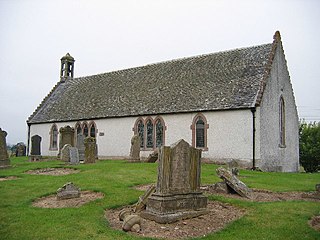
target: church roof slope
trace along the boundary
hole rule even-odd
[[[38,123],[116,117],[188,112],[201,111],[249,108],[255,105],[257,96],[260,90],[261,83],[267,73],[274,45],[272,43],[257,46],[180,59],[112,72],[89,76],[70,79],[64,82],[59,82],[29,118],[27,123]]]

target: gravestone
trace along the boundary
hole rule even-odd
[[[153,163],[157,161],[159,156],[159,151],[157,148],[153,153],[149,154],[149,155],[146,160],[146,162],[151,163]]]
[[[79,155],[78,150],[76,147],[71,147],[69,148],[70,152],[69,151],[70,155],[70,164],[78,164],[80,163],[79,159]]]
[[[81,194],[81,192],[80,188],[76,187],[72,182],[69,182],[67,183],[57,190],[57,196],[56,194],[57,200],[61,200],[75,198],[79,198]]]
[[[37,161],[41,160],[41,142],[42,138],[38,135],[35,135],[31,137],[31,152],[29,158],[30,161]]]
[[[130,160],[133,161],[140,161],[140,137],[138,135],[134,135],[131,140],[130,156]]]
[[[156,191],[148,199],[146,206],[146,210],[141,212],[142,217],[161,223],[170,223],[182,219],[196,217],[206,213],[207,201],[207,197],[203,195],[200,189],[200,184],[201,164],[200,160],[201,156],[201,150],[192,147],[182,139],[170,147],[162,146],[160,150],[160,155],[158,169],[158,177]]]
[[[84,161],[85,151],[84,139],[84,135],[81,133],[80,132],[77,136],[77,147],[79,155],[79,159],[81,162]]]
[[[73,128],[69,126],[64,126],[66,127],[61,127],[59,131],[60,132],[59,147],[59,151],[58,155],[60,156],[61,152],[62,149],[65,144],[69,144],[73,147],[75,146],[74,143],[74,132],[75,132],[74,128]]]
[[[85,154],[84,163],[95,163],[96,153],[96,139],[92,137],[86,137],[84,140],[85,150]]]
[[[60,160],[64,162],[70,162],[70,148],[73,147],[69,144],[65,144],[61,150],[60,156]]]
[[[17,145],[16,152],[16,156],[18,157],[27,155],[26,154],[26,146],[22,143],[18,143]]]
[[[0,127],[0,168],[3,168],[10,167],[10,160],[7,151],[7,147],[6,140],[7,132],[2,130]]]
[[[241,181],[230,171],[224,168],[220,167],[216,169],[216,171],[219,177],[231,188],[240,195],[247,198],[251,198],[252,190],[250,189]]]

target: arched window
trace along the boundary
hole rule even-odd
[[[156,118],[155,125],[155,140],[156,148],[160,147],[164,145],[164,125],[159,117],[157,120]]]
[[[143,148],[144,148],[144,124],[142,120],[139,120],[137,124],[137,134],[139,135],[140,139],[140,147]]]
[[[281,147],[285,147],[285,105],[283,97],[281,95],[279,103],[279,127],[280,141],[280,145]]]
[[[56,125],[57,124],[53,124],[51,128],[50,135],[50,150],[57,150],[58,148],[58,129]]]
[[[204,126],[204,122],[201,117],[198,117],[198,118],[196,122],[196,147],[199,148],[204,148],[205,146],[205,136],[204,132],[205,127]]]
[[[87,123],[84,122],[83,125],[83,133],[84,137],[88,137],[88,134],[89,132]]]
[[[78,143],[78,140],[79,134],[82,134],[82,130],[80,122],[77,122],[75,126],[75,142]]]
[[[148,119],[146,123],[146,148],[153,148],[153,142],[154,144],[153,137],[153,124],[151,119]]]
[[[209,123],[208,125],[205,117],[203,114],[199,113],[194,118],[193,122],[191,126],[192,134],[192,146],[198,148],[202,149],[202,150],[206,151],[208,150],[207,143],[207,130],[209,127]]]
[[[96,123],[92,122],[90,124],[90,136],[95,138],[96,136],[96,129],[95,124]]]

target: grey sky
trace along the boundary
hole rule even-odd
[[[76,0],[63,1],[57,0],[0,0],[0,127],[8,132],[7,142],[13,144],[21,141],[26,142],[27,135],[26,120],[49,92],[59,79],[60,58],[68,52],[75,58],[75,77],[84,76],[153,63],[178,58],[262,44],[271,42],[275,31],[280,30],[300,118],[320,121],[320,84],[318,79],[320,44],[320,1],[304,0],[233,1],[223,0],[157,1],[147,0],[115,1],[92,0],[88,1]]]

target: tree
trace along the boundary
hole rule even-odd
[[[299,137],[300,159],[300,163],[304,168],[306,172],[316,172],[320,170],[320,122],[307,123],[303,121],[304,122],[300,122]]]

